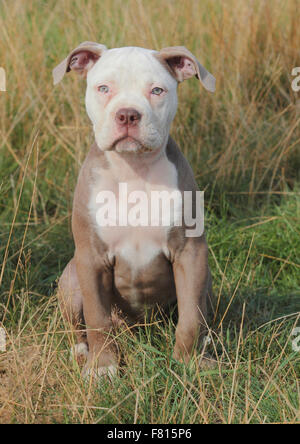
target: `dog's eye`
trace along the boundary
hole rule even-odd
[[[158,95],[162,94],[163,90],[164,91],[163,89],[159,87],[156,87],[152,89],[151,94]]]
[[[106,85],[101,85],[98,87],[98,91],[105,94],[109,92],[109,87]]]

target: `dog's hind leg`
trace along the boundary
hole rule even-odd
[[[68,324],[71,324],[75,331],[77,342],[75,346],[75,356],[87,356],[88,352],[88,346],[85,328],[85,322],[83,314],[83,308],[82,295],[77,275],[75,262],[73,258],[66,266],[58,283],[58,293],[57,293],[61,310],[64,318]]]

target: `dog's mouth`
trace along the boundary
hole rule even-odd
[[[153,150],[149,147],[145,146],[142,142],[135,138],[131,136],[126,135],[115,140],[112,146],[112,150],[114,150],[119,153],[129,153],[138,154],[143,153],[150,152]]]

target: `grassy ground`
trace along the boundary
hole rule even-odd
[[[72,422],[127,423],[226,423],[299,422],[300,368],[299,353],[292,348],[292,330],[298,323],[300,303],[299,273],[300,265],[300,177],[300,95],[291,90],[291,69],[300,65],[299,54],[298,0],[247,1],[147,0],[88,0],[0,0],[0,64],[7,72],[7,93],[0,93],[0,247],[1,257],[0,324],[7,332],[7,352],[0,352],[0,423]],[[217,78],[217,93],[211,96],[192,80],[180,86],[178,111],[172,133],[193,166],[200,188],[206,191],[206,225],[217,304],[216,313],[211,316],[209,351],[219,360],[216,370],[198,372],[172,360],[175,315],[168,319],[149,315],[145,325],[117,333],[124,364],[112,384],[104,380],[99,385],[85,384],[80,376],[80,367],[70,359],[69,349],[74,339],[58,310],[54,284],[73,252],[70,219],[73,191],[79,167],[92,140],[92,131],[84,109],[84,84],[70,74],[56,89],[52,87],[51,70],[71,49],[84,40],[100,41],[109,47],[134,45],[158,49],[165,46],[180,44],[186,45]]]

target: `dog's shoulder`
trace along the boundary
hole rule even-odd
[[[168,141],[166,148],[166,154],[169,161],[173,163],[177,171],[178,177],[178,189],[181,191],[194,191],[198,189],[198,187],[194,178],[194,174],[192,169],[188,161],[183,154],[177,144],[170,135]]]

